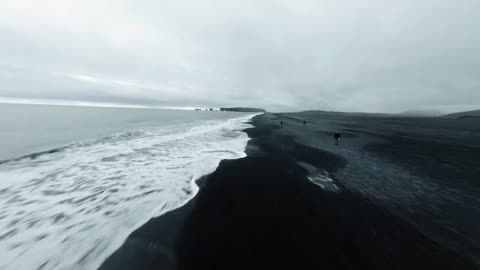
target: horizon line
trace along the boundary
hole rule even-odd
[[[4,97],[0,96],[0,104],[30,105],[60,106],[85,107],[108,108],[118,108],[141,109],[157,109],[180,110],[194,110],[196,107],[170,106],[152,106],[133,104],[112,103],[104,102],[100,102],[67,100],[47,99],[23,98]]]

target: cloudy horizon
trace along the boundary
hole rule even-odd
[[[83,104],[102,104],[176,108],[238,106],[260,107],[273,111],[332,110],[394,113],[411,110],[432,110],[446,112],[480,109],[480,17],[480,1],[468,0],[453,1],[441,0],[412,1],[349,0],[342,3],[333,0],[313,1],[186,1],[74,1],[52,0],[44,1],[0,0],[0,103],[15,100],[33,103],[37,100]]]

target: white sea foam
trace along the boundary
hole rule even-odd
[[[322,169],[320,169],[308,163],[304,162],[299,162],[298,164],[308,171],[308,175],[307,178],[313,183],[321,187],[322,189],[330,191],[338,192],[339,190],[338,186],[336,185],[331,177],[331,175],[326,170]]]
[[[53,269],[95,269],[115,250],[119,247],[130,233],[151,218],[183,205],[195,195],[198,189],[193,180],[214,171],[221,160],[243,158],[248,136],[241,131],[250,125],[245,123],[251,116],[224,121],[206,121],[173,126],[140,130],[113,136],[92,142],[73,145],[51,153],[9,161],[0,165],[0,269],[10,270]]]

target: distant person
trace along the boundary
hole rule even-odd
[[[283,128],[283,121],[280,121],[280,124]]]
[[[341,135],[339,132],[336,132],[334,135],[335,141],[336,139],[336,145],[338,145],[340,141]]]
[[[303,121],[304,127],[306,125],[306,121]]]

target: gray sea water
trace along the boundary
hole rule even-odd
[[[128,235],[151,218],[183,205],[195,195],[198,189],[194,180],[215,170],[221,160],[245,157],[244,151],[249,138],[242,130],[250,126],[247,122],[253,115],[244,113],[142,109],[78,107],[33,105],[0,105],[0,269],[28,270],[33,269],[96,269],[115,249],[119,247]]]
[[[192,111],[172,110],[144,109],[87,107],[59,106],[0,104],[0,160],[5,160],[30,154],[49,150],[67,145],[73,142],[92,140],[109,136],[113,134],[142,129],[165,127],[201,121],[216,120],[226,120],[246,115],[245,113],[227,112]]]

